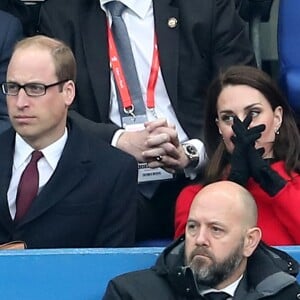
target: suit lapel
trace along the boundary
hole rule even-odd
[[[55,171],[50,179],[37,197],[33,202],[27,214],[24,218],[17,226],[21,226],[29,222],[38,217],[52,207],[58,202],[65,198],[77,185],[79,185],[89,172],[91,164],[89,158],[89,145],[81,131],[78,127],[72,126],[71,131],[70,129],[68,139],[60,160]]]
[[[160,62],[162,73],[170,99],[174,106],[177,106],[177,92],[178,70],[179,48],[179,26],[180,26],[178,14],[178,8],[174,6],[171,6],[171,0],[153,0],[154,12],[155,24],[155,28],[158,40],[158,46],[159,50]],[[178,24],[174,27],[168,24],[168,22],[176,19]]]
[[[14,148],[15,133],[12,129],[7,132],[1,136],[0,145],[2,145],[1,149],[0,160],[0,170],[1,174],[0,179],[0,221],[3,227],[5,227],[10,233],[13,229],[13,222],[9,210],[7,196],[7,192],[9,187],[12,171]]]
[[[92,3],[82,11],[79,17],[80,27],[83,47],[84,49],[85,61],[86,61],[91,82],[97,102],[100,115],[102,120],[108,121],[110,92],[110,75],[108,51],[107,32],[106,18],[105,14],[100,7],[99,1],[90,1]]]

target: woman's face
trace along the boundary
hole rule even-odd
[[[255,89],[246,85],[228,85],[223,89],[218,98],[217,103],[217,117],[216,121],[219,131],[223,138],[226,148],[229,153],[233,153],[234,145],[230,138],[234,135],[232,128],[234,116],[237,116],[242,122],[249,113],[252,117],[252,122],[250,123],[249,128],[262,124],[264,124],[266,127],[261,136],[255,143],[255,148],[265,148],[264,158],[269,158],[273,157],[273,145],[276,133],[280,128],[282,120],[282,109],[279,105],[274,112],[270,104],[261,92]]]

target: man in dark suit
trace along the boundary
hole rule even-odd
[[[177,194],[190,178],[194,178],[206,159],[202,140],[203,115],[205,104],[205,91],[211,79],[219,70],[233,64],[255,64],[254,57],[244,23],[238,15],[233,0],[169,0],[121,1],[126,7],[123,18],[128,30],[144,102],[147,104],[148,81],[152,68],[152,51],[155,47],[153,40],[157,38],[159,64],[158,69],[158,77],[154,92],[155,111],[159,118],[156,121],[151,109],[147,110],[148,123],[143,124],[143,130],[135,131],[119,131],[123,126],[118,109],[119,105],[115,81],[111,75],[107,24],[111,24],[111,15],[106,5],[108,1],[88,0],[65,1],[51,0],[42,5],[40,15],[40,32],[62,39],[72,48],[78,61],[77,94],[74,109],[82,116],[95,122],[99,135],[117,147],[135,156],[140,163],[147,163],[150,168],[161,167],[172,174],[176,173],[176,179],[159,184],[157,179],[151,194],[146,194],[144,185],[140,189],[143,196],[139,202],[138,227],[138,239],[165,237],[171,237],[173,232],[173,214],[174,204]]]
[[[0,83],[6,80],[6,72],[8,63],[15,43],[22,38],[23,33],[21,24],[19,20],[13,16],[7,13],[0,10]],[[8,119],[5,97],[1,92],[0,94],[0,133],[2,132],[10,126],[9,117]]]
[[[67,119],[67,111],[75,96],[75,86],[76,66],[74,57],[70,49],[61,42],[44,36],[37,36],[23,40],[18,43],[8,66],[7,81],[1,85],[7,97],[8,112],[13,127],[0,135],[1,152],[0,157],[0,243],[16,240],[23,240],[29,248],[103,247],[117,247],[132,246],[134,242],[136,213],[136,196],[137,164],[134,158],[98,139],[86,129],[81,127],[71,118]],[[32,175],[25,183],[27,190],[22,189],[21,184],[34,150],[38,150],[42,155],[37,164],[38,174],[38,192],[28,207],[24,210],[24,202],[29,193],[28,189],[36,177]]]

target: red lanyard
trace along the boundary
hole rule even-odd
[[[128,112],[132,112],[133,104],[121,64],[111,29],[108,24],[109,57],[111,65],[115,80],[121,99],[124,109],[124,111]],[[147,89],[147,108],[154,111],[155,104],[154,97],[154,93],[158,75],[160,65],[159,60],[157,41],[156,35],[154,35],[154,43],[152,61],[149,79]]]

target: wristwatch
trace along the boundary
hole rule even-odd
[[[192,144],[188,143],[184,143],[182,144],[184,151],[185,155],[188,157],[189,161],[188,167],[192,167],[192,168],[197,166],[199,161],[199,154],[197,148]]]

